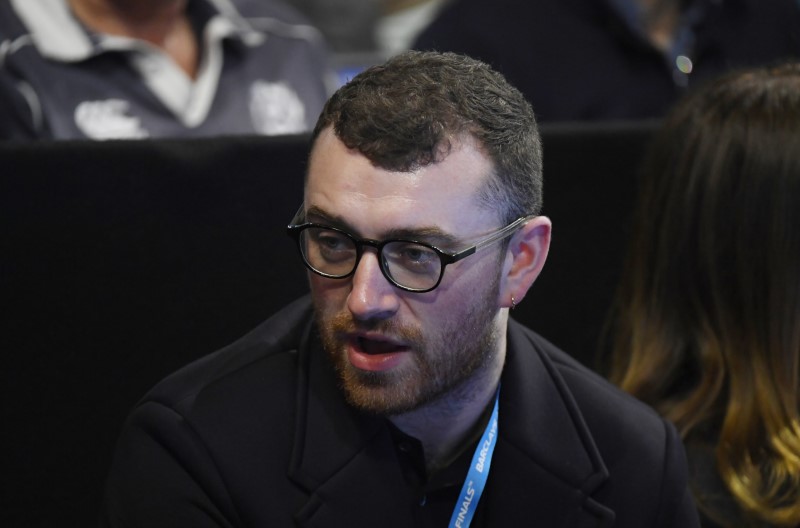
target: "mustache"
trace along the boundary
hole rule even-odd
[[[363,320],[355,320],[350,313],[340,313],[331,318],[327,323],[327,325],[334,335],[340,335],[361,332],[376,332],[391,338],[400,340],[411,343],[420,343],[423,341],[422,332],[417,328],[402,324],[394,320],[379,319]]]

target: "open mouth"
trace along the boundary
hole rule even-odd
[[[360,370],[377,372],[393,370],[407,360],[410,347],[390,340],[371,338],[363,336],[352,336],[348,341],[347,356],[351,365]]]
[[[363,337],[357,337],[355,341],[356,348],[362,353],[372,355],[386,354],[406,351],[407,347],[388,341],[376,339],[371,339]]]

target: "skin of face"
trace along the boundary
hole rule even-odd
[[[391,284],[381,273],[375,249],[366,249],[353,276],[343,279],[329,279],[309,272],[312,299],[323,344],[339,375],[349,403],[364,410],[385,415],[403,414],[434,402],[470,400],[473,394],[483,395],[482,387],[497,381],[504,362],[506,310],[502,310],[501,291],[502,276],[512,267],[500,242],[448,267],[438,288],[426,293],[405,292]],[[356,236],[378,240],[409,235],[449,250],[463,249],[476,240],[503,227],[498,214],[478,205],[475,197],[491,168],[490,162],[472,142],[459,142],[443,161],[409,172],[393,172],[374,167],[362,154],[350,150],[328,129],[319,136],[312,151],[305,193],[306,220],[342,228]]]

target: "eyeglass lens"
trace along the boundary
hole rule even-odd
[[[394,282],[403,287],[422,290],[434,287],[438,283],[442,269],[440,256],[431,248],[422,244],[404,241],[389,241],[380,245],[380,257],[382,271]],[[310,267],[321,274],[331,277],[344,277],[354,272],[358,259],[358,249],[355,240],[343,233],[329,229],[312,226],[303,230],[300,235],[300,245],[304,258]]]

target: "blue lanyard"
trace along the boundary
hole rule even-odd
[[[481,439],[472,458],[471,465],[449,524],[449,528],[465,528],[469,527],[482,494],[487,480],[493,453],[496,443],[498,431],[499,386],[498,388],[492,414]]]

